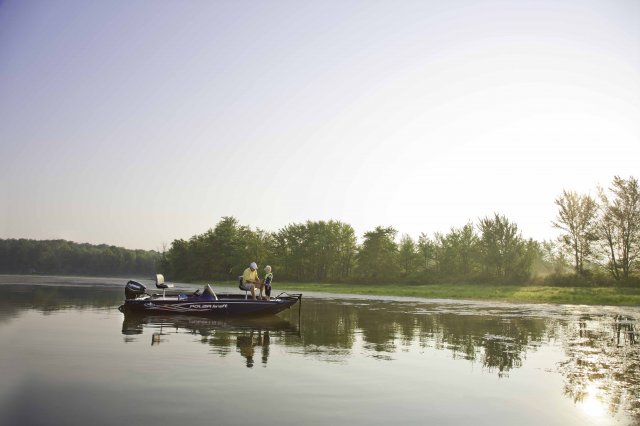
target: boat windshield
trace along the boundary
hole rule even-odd
[[[202,297],[206,300],[217,300],[217,297],[215,293],[209,284],[205,284]]]

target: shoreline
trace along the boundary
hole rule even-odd
[[[640,306],[640,288],[592,287],[566,287],[532,286],[487,285],[453,284],[420,285],[390,284],[385,285],[306,283],[284,283],[274,282],[274,291],[311,291],[357,295],[413,297],[433,299],[447,299],[508,302],[513,303],[540,303],[586,305],[621,306]]]
[[[431,299],[448,299],[478,301],[494,301],[514,303],[533,303],[616,306],[625,306],[636,307],[640,306],[640,288],[632,287],[564,287],[542,286],[491,285],[481,284],[437,284],[421,285],[399,284],[345,284],[280,282],[275,280],[272,291],[277,295],[280,291],[293,292],[317,292],[361,296],[382,296],[413,297]],[[110,280],[106,285],[113,286],[123,284],[127,281],[121,277],[76,276],[13,274],[0,274],[0,284],[6,283],[8,277],[33,277],[46,282],[48,277],[60,279],[65,277],[74,280],[79,284],[86,278],[91,284],[96,284],[103,280]],[[186,282],[166,280],[178,286],[182,284],[193,285],[211,284],[214,286],[237,289],[237,281],[213,281],[213,280]],[[142,278],[145,283],[152,280]],[[14,284],[20,284],[20,279]]]

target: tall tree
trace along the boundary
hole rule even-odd
[[[467,277],[473,270],[477,255],[478,247],[478,237],[475,232],[474,227],[471,223],[468,223],[459,230],[456,230],[456,238],[455,240],[459,258],[461,272]]]
[[[270,235],[262,230],[253,231],[248,227],[239,225],[237,219],[230,217],[223,217],[218,223],[214,229],[210,229],[202,234],[195,235],[188,240],[175,240],[166,254],[163,267],[166,273],[170,273],[173,279],[195,280],[200,279],[212,279],[232,280],[240,274],[250,261],[261,261],[266,255],[266,249]]]
[[[272,236],[273,254],[280,264],[279,276],[284,278],[302,281],[339,281],[347,278],[350,274],[355,255],[356,243],[355,233],[352,227],[339,221],[308,221],[303,224],[289,224]]]
[[[584,259],[592,253],[592,244],[596,239],[596,223],[598,206],[594,199],[587,195],[580,195],[573,191],[568,191],[564,190],[561,196],[556,199],[555,202],[559,209],[557,218],[552,223],[555,228],[561,229],[565,233],[559,237],[565,248],[569,250],[574,260],[574,264],[575,272],[581,276],[584,272]]]
[[[503,281],[510,280],[523,280],[529,276],[535,254],[536,244],[532,241],[526,242],[521,236],[515,223],[511,223],[505,216],[496,213],[493,218],[487,217],[480,220],[479,227],[481,233],[480,240],[480,246],[485,269],[490,275]]]
[[[334,222],[337,241],[337,260],[336,279],[343,280],[347,278],[351,275],[353,266],[355,259],[357,243],[354,229],[351,225],[338,221]]]
[[[277,254],[281,268],[281,274],[290,279],[305,281],[309,280],[309,273],[307,247],[305,243],[308,239],[307,227],[303,224],[290,224],[279,230],[275,237],[277,250]]]
[[[616,280],[627,280],[633,270],[634,264],[640,252],[640,190],[637,179],[630,177],[626,180],[616,175],[609,190],[611,195],[607,195],[604,190],[600,190],[600,196],[602,207],[599,225],[600,236],[604,244],[608,259],[607,267]]]
[[[405,277],[414,272],[419,261],[419,257],[416,245],[412,238],[405,233],[401,238],[398,251],[398,262],[401,274]]]
[[[254,253],[258,250],[253,239],[252,231],[247,226],[241,226],[236,218],[228,216],[224,216],[216,225],[210,235],[210,251],[204,255],[212,261],[212,267],[211,274],[214,278],[227,280],[234,279],[244,270],[251,261],[257,261],[253,257]]]
[[[397,257],[398,247],[395,241],[397,231],[391,227],[384,227],[378,226],[372,231],[364,233],[364,239],[357,256],[357,269],[360,277],[374,281],[380,281],[392,279],[396,277],[398,272]]]
[[[474,271],[474,266],[477,262],[478,244],[478,238],[472,224],[470,222],[461,228],[451,228],[447,234],[435,233],[436,245],[437,261],[440,272],[449,277],[462,278],[468,278],[470,274]]]
[[[176,239],[171,244],[166,254],[166,260],[161,271],[170,279],[183,279],[187,278],[189,269],[188,256],[189,246],[188,241],[181,239]]]
[[[427,271],[432,271],[436,266],[436,246],[435,242],[428,237],[425,233],[421,233],[418,240],[417,246],[417,250],[419,254],[420,258],[420,269]]]

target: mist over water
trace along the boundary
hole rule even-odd
[[[0,276],[0,340],[10,343],[0,351],[0,368],[4,374],[0,395],[0,424],[113,424],[123,422],[137,424],[382,424],[392,422],[407,424],[588,425],[637,424],[640,420],[640,350],[638,343],[639,308],[507,304],[477,302],[371,298],[327,295],[304,295],[301,311],[296,307],[277,316],[262,318],[213,318],[193,316],[125,316],[116,309],[124,297],[124,279]]]

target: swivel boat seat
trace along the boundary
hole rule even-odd
[[[245,291],[245,301],[247,298],[248,290],[246,286],[244,284],[244,279],[243,275],[239,275],[241,276],[238,276],[239,284],[239,289]]]
[[[162,274],[157,274],[156,277],[156,287],[163,290],[163,300],[165,297],[165,292],[167,288],[173,288],[173,284],[167,284],[164,282],[164,278]]]

